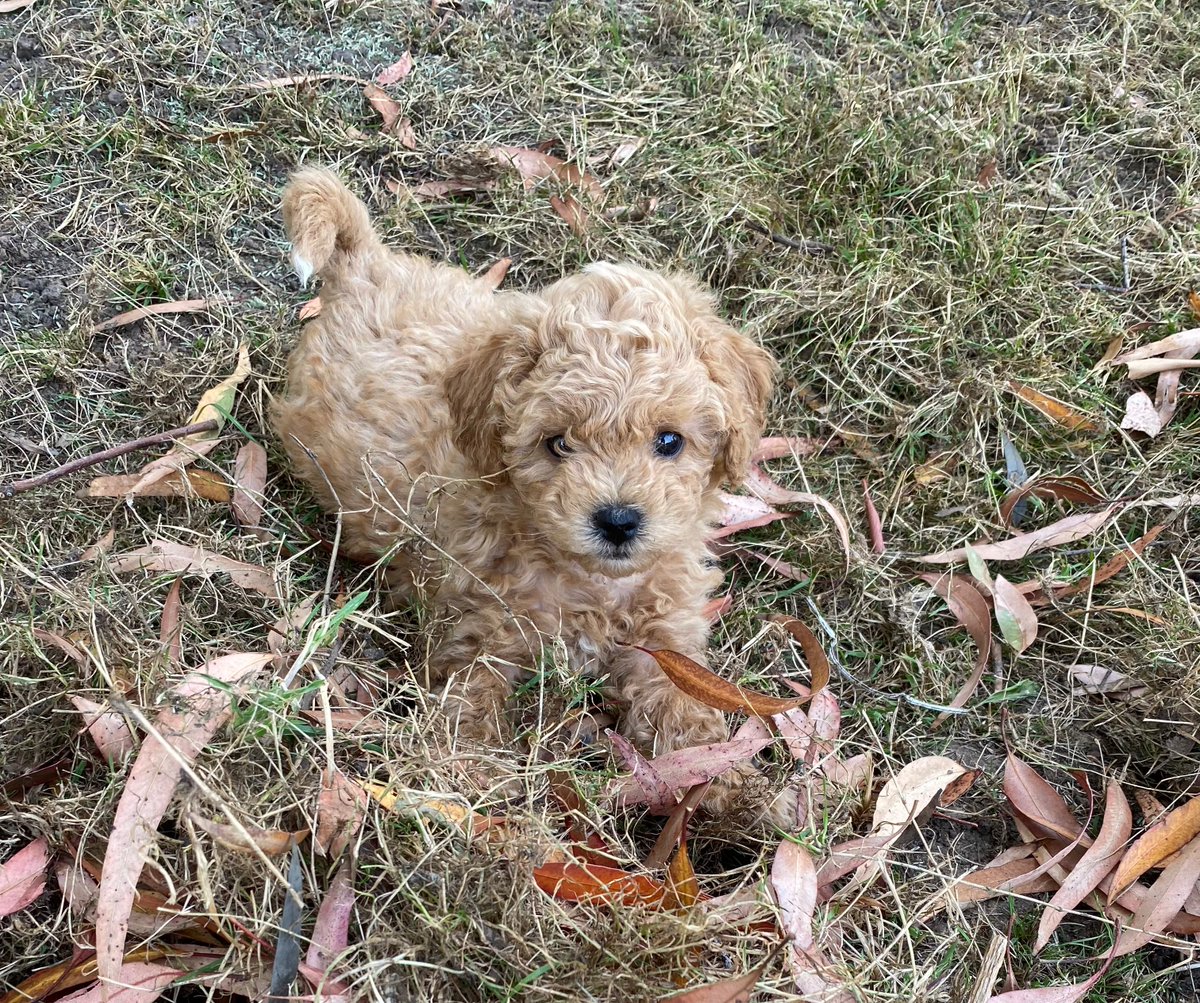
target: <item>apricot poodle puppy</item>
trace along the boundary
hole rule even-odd
[[[459,735],[488,745],[504,741],[506,697],[553,643],[567,653],[572,668],[599,678],[622,713],[620,731],[648,755],[728,738],[725,716],[677,690],[650,657],[625,645],[675,649],[703,663],[709,631],[704,605],[721,579],[705,544],[719,510],[718,486],[741,481],[761,432],[776,370],[772,357],[715,315],[713,298],[692,279],[623,264],[594,264],[534,295],[493,289],[462,271],[385,248],[360,201],[329,171],[307,168],[294,174],[283,195],[283,215],[301,282],[320,276],[322,308],[291,355],[288,389],[274,409],[275,423],[297,471],[327,509],[342,513],[342,546],[357,559],[386,561],[388,585],[404,599],[420,588],[442,625],[427,673]],[[752,771],[745,770],[714,791],[717,808]]]

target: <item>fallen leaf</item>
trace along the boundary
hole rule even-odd
[[[1169,813],[1164,804],[1148,791],[1135,788],[1134,797],[1142,814],[1144,823],[1148,829],[1163,819]]]
[[[410,52],[406,50],[398,61],[380,72],[375,79],[375,83],[381,86],[386,86],[399,82],[408,76],[414,67],[414,62]]]
[[[831,670],[828,658],[816,636],[802,621],[782,614],[775,614],[770,617],[771,621],[780,624],[800,645],[811,679],[809,699],[813,698],[828,685],[831,677]]]
[[[1005,992],[992,996],[987,1003],[1080,1003],[1105,974],[1116,954],[1110,953],[1101,968],[1085,982],[1068,985]]]
[[[557,157],[537,150],[507,146],[495,146],[489,151],[493,159],[516,170],[522,179],[527,190],[531,189],[540,181],[549,178],[585,189],[596,202],[603,201],[604,191],[599,182],[591,175]]]
[[[110,985],[100,982],[88,988],[59,999],[59,1003],[152,1003],[174,982],[182,977],[185,973],[164,963],[133,962],[121,964]]]
[[[1148,686],[1125,674],[1113,669],[1097,665],[1077,665],[1070,666],[1069,672],[1075,683],[1072,689],[1072,696],[1095,695],[1112,696],[1122,698],[1142,696],[1148,691]]]
[[[743,975],[720,980],[716,982],[693,988],[665,997],[661,997],[659,1003],[750,1003],[751,993],[764,974],[767,964],[765,963]]]
[[[0,917],[8,916],[27,907],[39,898],[45,888],[46,872],[51,860],[48,843],[45,837],[38,837],[17,851],[0,866]]]
[[[277,597],[276,585],[269,569],[228,558],[203,549],[165,541],[155,541],[147,546],[109,558],[112,571],[119,574],[142,570],[160,572],[193,574],[208,577],[218,573],[227,573],[235,584],[270,597]]]
[[[326,81],[337,81],[363,84],[363,80],[353,75],[338,73],[319,73],[315,74],[299,74],[252,81],[243,85],[247,89],[264,91],[304,85],[315,82]]]
[[[172,582],[165,600],[160,620],[160,643],[166,658],[167,668],[173,668],[180,663],[182,655],[182,633],[181,618],[182,614],[181,591],[182,577],[176,577]]]
[[[711,780],[693,786],[686,792],[668,818],[645,861],[645,867],[650,868],[661,867],[668,859],[675,848],[681,845],[686,836],[687,825],[712,786]],[[767,734],[758,736],[769,741],[771,737]],[[746,723],[754,722],[761,725],[758,719],[751,719]],[[742,737],[740,728],[735,740]]]
[[[616,222],[625,222],[632,223],[642,221],[654,213],[660,202],[658,196],[654,196],[631,205],[613,206],[605,209],[601,214],[605,219]]]
[[[370,83],[364,87],[363,93],[372,107],[379,115],[381,119],[381,131],[386,134],[392,134],[402,119],[402,107],[384,91],[378,84]]]
[[[416,135],[411,121],[408,117],[403,117],[397,122],[392,130],[392,134],[396,136],[401,145],[408,150],[416,150],[418,146]]]
[[[507,257],[500,259],[491,266],[479,279],[491,288],[495,289],[499,287],[504,280],[512,263],[512,259]]]
[[[883,537],[880,518],[872,499],[869,490],[868,479],[862,478],[862,486],[865,512],[872,552],[876,554],[882,554],[885,550],[885,543]]]
[[[737,765],[750,759],[774,740],[769,734],[760,738],[735,738],[725,742],[714,743],[667,752],[649,761],[649,765],[670,791],[692,788],[716,777]],[[608,794],[624,807],[646,802],[651,796],[639,781],[633,777],[617,778]]]
[[[251,369],[247,347],[244,343],[239,345],[237,366],[231,375],[203,394],[186,424],[190,425],[209,420],[216,420],[217,426],[213,431],[193,433],[176,440],[167,454],[152,461],[141,469],[139,481],[129,490],[129,497],[135,496],[152,484],[185,467],[214,448],[225,420],[232,412],[237,388],[250,373]]]
[[[1134,841],[1121,860],[1114,876],[1108,897],[1110,903],[1143,874],[1192,842],[1200,831],[1200,795],[1193,798],[1180,807],[1171,811]]]
[[[771,717],[774,723],[784,741],[789,753],[796,762],[804,762],[808,759],[814,736],[813,725],[803,710],[797,708]]]
[[[1165,527],[1165,523],[1152,528],[1136,541],[1118,552],[1092,575],[1085,576],[1075,583],[1051,588],[1053,598],[1060,600],[1089,590],[1094,586],[1110,579],[1124,569],[1132,559],[1141,555],[1146,546],[1154,542]],[[1029,595],[1031,603],[1039,605],[1051,602],[1050,597],[1043,595]]]
[[[981,188],[989,189],[998,175],[998,167],[996,159],[992,159],[985,164],[980,170],[977,176],[977,182]]]
[[[849,561],[851,550],[849,525],[844,515],[828,500],[818,495],[807,492],[797,492],[782,488],[772,480],[756,466],[752,466],[750,474],[744,482],[744,486],[762,500],[774,504],[784,504],[793,503],[814,505],[826,512],[837,529],[846,560]]]
[[[239,450],[235,460],[234,475],[235,487],[231,503],[231,510],[236,521],[243,527],[255,528],[260,525],[263,513],[261,501],[264,495],[267,473],[267,454],[263,447],[255,442],[246,442]]]
[[[630,742],[618,733],[606,728],[605,733],[627,769],[631,771],[633,780],[642,790],[645,798],[639,798],[637,802],[644,802],[651,813],[661,815],[669,814],[676,805],[676,799],[672,790],[650,762],[645,759]]]
[[[994,582],[994,599],[996,619],[1002,636],[1017,655],[1025,651],[1036,638],[1038,630],[1038,621],[1035,613],[1027,600],[1014,586],[1001,576],[997,575]]]
[[[762,525],[779,518],[785,515],[756,497],[730,494],[724,491],[717,493],[722,506],[719,522],[723,526],[754,522],[755,525]]]
[[[96,919],[97,968],[100,979],[111,987],[119,982],[126,935],[139,877],[152,849],[160,821],[183,774],[184,764],[190,765],[230,714],[231,696],[226,688],[217,689],[212,680],[231,686],[262,668],[271,659],[269,654],[235,653],[211,660],[173,689],[164,707],[155,718],[155,733],[146,737],[130,771],[113,820],[102,872]]]
[[[788,958],[794,982],[804,999],[829,1001],[848,999],[819,972],[822,960],[814,942],[813,917],[818,895],[817,876],[812,858],[804,848],[785,839],[778,847],[772,863],[770,880],[782,917],[782,928],[789,938]]]
[[[312,319],[320,315],[322,308],[322,304],[319,296],[315,296],[301,305],[298,312],[298,321],[303,322]]]
[[[332,879],[318,910],[306,959],[307,965],[321,974],[327,972],[332,962],[347,949],[349,925],[355,905],[354,870],[351,860],[343,862]]]
[[[108,763],[120,764],[134,749],[134,739],[124,718],[114,711],[105,709],[103,705],[76,695],[70,695],[69,698],[82,715],[88,731],[101,754]]]
[[[1108,500],[1082,478],[1075,476],[1037,478],[1023,483],[1020,487],[1006,495],[1000,506],[1000,516],[1006,525],[1015,526],[1014,509],[1026,498],[1031,495],[1071,502],[1075,504],[1105,504]]]
[[[1119,334],[1108,343],[1102,356],[1092,368],[1089,372],[1096,373],[1101,371],[1109,366],[1120,352],[1124,344],[1125,334]]]
[[[387,179],[384,184],[395,194],[406,192],[416,199],[433,201],[444,199],[447,195],[466,194],[489,190],[494,187],[494,182],[483,179],[477,180],[458,180],[426,181],[410,189],[391,179]]]
[[[142,474],[104,475],[94,478],[78,493],[78,497],[147,497],[196,497],[219,503],[228,503],[231,498],[231,492],[224,478],[215,472],[190,470],[171,470],[163,478],[146,485],[141,485]]]
[[[314,839],[319,852],[338,857],[356,837],[364,819],[369,801],[367,793],[359,785],[348,779],[342,771],[336,767],[325,769],[322,774],[322,786],[318,799],[316,829]]]
[[[1010,751],[1006,758],[1006,766],[1002,785],[1004,793],[1013,809],[1026,821],[1040,830],[1040,835],[1061,837],[1069,841],[1076,839],[1080,835],[1082,828],[1060,795],[1030,766]],[[1090,846],[1091,840],[1084,836],[1080,841]]]
[[[1100,426],[1094,421],[1073,410],[1063,403],[1019,382],[1010,380],[1007,385],[1009,390],[1022,400],[1059,424],[1073,431],[1084,431],[1093,432],[1098,431]]]
[[[1195,328],[1174,334],[1166,338],[1155,341],[1118,356],[1113,360],[1115,364],[1125,364],[1136,361],[1148,359],[1154,356],[1176,351],[1200,350],[1200,328]]]
[[[576,236],[581,238],[585,236],[590,224],[590,216],[577,199],[570,195],[565,197],[551,196],[549,200],[552,207],[555,211],[568,225],[571,230]]]
[[[913,477],[917,484],[924,486],[951,478],[959,460],[958,454],[952,451],[945,451],[937,454],[928,461],[913,468]]]
[[[732,554],[751,557],[782,576],[802,584],[806,584],[811,580],[811,576],[804,573],[791,564],[753,548],[740,546],[728,552]]]
[[[1193,836],[1179,851],[1153,884],[1127,927],[1122,930],[1113,949],[1113,955],[1119,958],[1144,946],[1166,930],[1170,922],[1180,910],[1200,878],[1200,836]],[[1121,888],[1122,870],[1126,861],[1139,847],[1145,835],[1131,846],[1122,861],[1109,892],[1109,902],[1114,899],[1113,891]],[[1169,824],[1170,816],[1162,824]]]
[[[87,548],[80,555],[80,560],[85,562],[98,560],[97,559],[110,551],[115,539],[115,531],[110,528],[98,541]]]
[[[300,962],[300,942],[303,920],[302,894],[303,890],[303,873],[299,848],[292,846],[282,913],[275,945],[270,984],[267,999],[280,1000],[289,996],[291,988],[296,979]]]
[[[665,908],[673,911],[688,910],[700,900],[699,883],[686,849],[687,845],[685,838],[680,844],[668,868],[665,885]]]
[[[1132,829],[1132,816],[1128,802],[1119,785],[1111,780],[1107,787],[1105,808],[1101,827],[1094,842],[1074,866],[1043,911],[1034,948],[1035,954],[1042,950],[1066,915],[1095,890],[1101,881],[1117,866]]]
[[[971,673],[967,680],[948,705],[957,709],[965,706],[978,686],[989,663],[992,642],[991,629],[991,618],[987,603],[977,590],[962,578],[948,572],[941,575],[923,574],[917,576],[930,584],[934,591],[945,600],[952,614],[967,630],[979,650]],[[934,721],[934,726],[939,725],[948,715],[943,713]]]
[[[993,543],[977,543],[972,545],[977,554],[984,560],[1013,561],[1022,559],[1033,553],[1080,540],[1105,527],[1123,508],[1123,503],[1114,503],[1097,512],[1072,515],[1034,531],[1021,534]],[[948,564],[966,560],[966,548],[956,548],[917,559],[925,563]]]
[[[829,847],[817,871],[818,898],[823,901],[828,898],[832,883],[852,872],[869,864],[876,865],[904,830],[900,829],[883,833],[875,833],[862,837],[855,837]]]
[[[829,757],[820,766],[820,773],[832,783],[850,790],[867,790],[873,773],[873,759],[869,752],[855,755],[844,761],[835,757]]]
[[[1128,362],[1128,379],[1137,380],[1156,374],[1200,367],[1200,359],[1172,358],[1162,358]]]
[[[1120,425],[1121,429],[1142,433],[1152,438],[1158,435],[1162,428],[1162,421],[1152,399],[1144,391],[1137,391],[1128,398],[1126,405],[1126,413]]]
[[[1001,441],[1003,453],[1005,458],[1007,483],[1010,489],[1016,489],[1028,481],[1028,473],[1023,459],[1019,451],[1006,432],[1001,431]],[[1028,503],[1023,498],[1015,502],[1008,524],[1015,527],[1021,524],[1028,507]]]
[[[824,757],[832,754],[834,744],[840,732],[841,716],[840,706],[830,689],[823,689],[812,694],[808,711],[808,718],[813,728],[813,741],[804,760],[808,765],[814,766]]]
[[[93,329],[94,333],[98,333],[133,323],[150,316],[172,314],[202,312],[209,307],[209,299],[193,299],[148,305],[125,312],[97,324]]]
[[[608,158],[608,166],[616,168],[628,162],[646,143],[646,139],[643,137],[624,142],[617,146]]]
[[[785,457],[802,458],[813,456],[821,452],[827,440],[809,437],[763,437],[752,454],[752,463],[757,464],[764,461]]]
[[[1155,404],[1160,421],[1161,427],[1165,427],[1172,419],[1177,409],[1179,393],[1179,387],[1182,377],[1182,369],[1171,369],[1160,374],[1156,385]],[[1193,358],[1200,352],[1198,348],[1190,347],[1175,350],[1167,353],[1167,358],[1188,360]]]
[[[959,907],[984,901],[1005,893],[1028,895],[1057,890],[1058,884],[1050,875],[1044,874],[1033,877],[1028,877],[1039,865],[1030,855],[996,864],[989,865],[969,873],[956,881],[951,890],[954,901]]]
[[[679,689],[708,706],[728,712],[739,711],[762,717],[768,717],[802,705],[806,699],[783,699],[769,696],[739,687],[721,678],[707,668],[684,655],[667,649],[651,650],[635,645],[636,649],[654,658],[664,673]]]
[[[665,900],[665,884],[646,875],[634,874],[621,869],[594,864],[568,863],[549,863],[533,868],[534,883],[544,892],[560,900],[592,904],[607,904],[620,903],[627,906],[643,905],[655,908],[661,907]]]
[[[873,816],[872,834],[897,836],[915,822],[919,822],[926,813],[936,807],[943,792],[957,780],[970,772],[954,760],[940,756],[927,756],[909,763],[884,785],[878,796]]]
[[[287,852],[304,840],[309,834],[309,830],[303,829],[293,832],[275,829],[268,829],[244,824],[240,827],[210,820],[190,810],[188,817],[192,823],[212,837],[217,844],[233,852],[256,854],[260,852],[267,856],[277,856]]]

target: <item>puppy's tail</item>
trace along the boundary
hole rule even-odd
[[[287,234],[292,244],[291,260],[303,287],[315,275],[326,277],[348,265],[363,252],[382,246],[365,206],[332,171],[321,168],[304,168],[293,173],[282,195],[282,213]]]

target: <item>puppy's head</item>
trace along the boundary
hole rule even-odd
[[[490,337],[448,371],[445,385],[457,445],[481,474],[499,473],[517,494],[526,518],[522,529],[595,572],[618,576],[647,569],[663,554],[703,534],[704,508],[720,483],[740,481],[762,429],[776,368],[773,358],[716,316],[712,298],[690,279],[663,276],[634,266],[601,264],[555,284],[544,293],[545,309],[534,322],[519,323]]]

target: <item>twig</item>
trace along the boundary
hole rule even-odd
[[[809,254],[818,255],[828,254],[835,250],[833,246],[822,242],[793,238],[777,234],[754,222],[746,222],[747,229],[766,237],[774,243]]]
[[[109,448],[69,462],[37,476],[10,482],[0,488],[0,498],[10,498],[17,494],[46,485],[81,470],[140,449],[173,441],[188,435],[216,430],[219,426],[217,419],[210,419],[148,436]]]
[[[1077,288],[1085,290],[1125,294],[1131,291],[1131,282],[1130,267],[1128,259],[1128,235],[1122,237],[1120,247],[1120,256],[1122,267],[1123,284],[1119,287],[1109,283],[1100,282],[1090,283],[1076,283]]]

